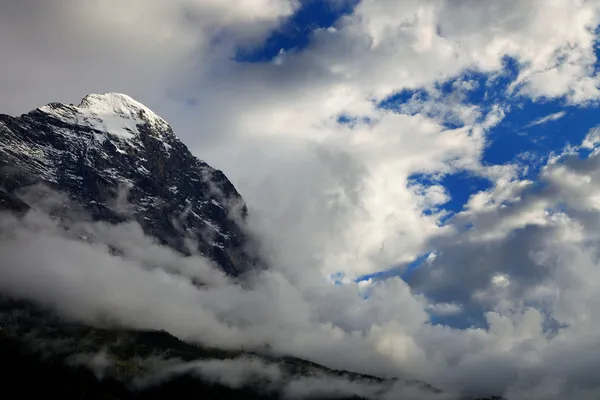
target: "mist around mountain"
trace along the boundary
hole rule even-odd
[[[285,352],[277,342],[270,339],[281,322],[271,291],[286,289],[280,276],[269,272],[268,265],[260,256],[260,244],[246,224],[248,211],[242,198],[223,173],[194,157],[162,118],[124,94],[87,95],[79,106],[52,103],[19,117],[0,115],[0,254],[0,351],[3,388],[26,395],[100,399],[176,398],[287,399],[455,399],[459,396],[402,376],[379,377],[325,366]],[[248,314],[247,301],[265,313]],[[295,315],[286,319],[293,327]]]

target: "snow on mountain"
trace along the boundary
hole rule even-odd
[[[165,134],[170,130],[168,123],[145,106],[128,96],[120,93],[107,93],[103,94],[91,94],[85,97],[77,107],[54,104],[41,107],[39,110],[63,122],[89,126],[91,128],[100,132],[105,132],[123,139],[134,139],[139,133],[137,126],[141,124],[149,124],[156,134],[160,134],[159,138],[163,139]]]
[[[192,155],[184,144],[176,137],[168,123],[145,106],[127,95],[116,93],[87,95],[78,106],[52,103],[18,117],[0,115],[0,184],[6,204],[20,194],[26,186],[41,183],[68,194],[71,200],[79,204],[95,219],[116,222],[131,220],[139,222],[145,232],[184,254],[197,250],[211,259],[230,275],[237,275],[251,264],[253,259],[244,249],[248,239],[243,229],[246,212],[244,201],[225,175]],[[197,242],[197,249],[189,249],[189,240]],[[34,195],[28,203],[40,201]]]

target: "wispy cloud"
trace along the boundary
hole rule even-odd
[[[525,128],[529,128],[535,126],[545,124],[545,123],[558,120],[562,118],[566,115],[566,112],[562,111],[554,113],[553,113],[535,120],[526,125]]]
[[[326,398],[357,397],[386,400],[399,399],[446,400],[458,400],[459,395],[447,393],[441,393],[425,386],[412,382],[405,382],[401,380],[384,382],[369,379],[330,374],[308,368],[304,370],[303,375],[293,374],[282,364],[264,362],[259,359],[246,357],[226,360],[209,360],[167,365],[154,374],[138,380],[137,385],[141,387],[157,384],[164,380],[183,374],[191,374],[196,375],[208,381],[234,388],[253,387],[260,392],[272,395],[277,393],[282,399],[297,400],[315,398]]]

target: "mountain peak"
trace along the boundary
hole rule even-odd
[[[118,114],[138,117],[142,117],[150,122],[163,124],[167,125],[166,121],[160,117],[147,107],[141,103],[135,100],[126,94],[109,92],[101,94],[89,94],[83,98],[78,108],[82,108],[90,110],[99,114]]]
[[[68,195],[70,200],[87,212],[93,219],[113,223],[136,221],[147,235],[182,254],[199,253],[211,260],[226,273],[234,276],[254,265],[253,255],[246,251],[247,236],[242,226],[246,210],[244,201],[233,185],[222,173],[195,157],[175,135],[169,125],[147,107],[126,95],[117,93],[88,94],[79,105],[52,103],[16,118],[0,114],[0,190],[3,186],[7,193],[0,193],[0,210],[4,203],[15,209],[27,208],[17,200],[19,189],[41,182]]]
[[[173,136],[172,130],[166,121],[144,105],[125,94],[109,92],[100,94],[89,94],[82,99],[81,103],[77,106],[54,103],[41,107],[38,110],[54,118],[67,123],[74,123],[87,126],[93,130],[114,135],[122,139],[132,139],[139,134],[138,126],[148,124],[162,139],[166,136]]]

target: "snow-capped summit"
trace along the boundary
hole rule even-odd
[[[88,126],[94,130],[116,136],[122,139],[133,139],[139,135],[138,126],[148,124],[161,140],[167,136],[173,136],[173,132],[168,123],[143,104],[124,94],[118,93],[105,93],[103,94],[90,94],[84,97],[79,106],[67,105],[59,103],[53,103],[39,108],[38,110],[52,117],[65,122]]]
[[[85,108],[91,111],[107,114],[116,114],[127,115],[133,117],[144,117],[149,121],[157,121],[166,125],[166,121],[165,121],[144,105],[125,94],[119,93],[110,93],[96,94],[90,94],[84,97],[78,107],[79,108]]]
[[[235,276],[253,262],[244,247],[248,239],[242,227],[246,212],[244,201],[225,175],[192,155],[187,148],[174,134],[168,123],[142,104],[126,95],[117,93],[87,95],[78,106],[56,103],[49,104],[16,118],[0,114],[0,208],[7,204],[23,210],[23,201],[14,201],[14,196],[25,186],[40,182],[66,193],[95,219],[115,222],[137,220],[146,233],[185,254],[196,250],[212,259],[227,273]],[[189,249],[189,242],[195,242],[197,249]]]

